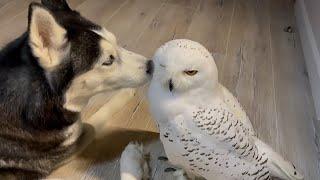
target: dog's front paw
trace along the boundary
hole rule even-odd
[[[121,180],[144,180],[149,179],[149,169],[145,154],[143,150],[143,146],[137,143],[131,143],[130,142],[122,153],[120,161],[120,168]]]

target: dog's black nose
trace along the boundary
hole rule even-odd
[[[148,74],[152,74],[153,72],[154,66],[153,68],[154,64],[153,66],[153,61],[152,60],[148,60],[146,66],[147,66],[146,69],[147,69],[146,72]]]

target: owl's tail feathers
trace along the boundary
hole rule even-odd
[[[268,158],[267,167],[269,168],[270,172],[273,177],[277,177],[282,179],[291,180],[302,180],[304,179],[303,175],[298,172],[293,164],[285,160],[281,155],[277,153],[269,146],[260,140],[256,138],[255,143],[260,153],[265,153],[267,158]]]
[[[148,158],[148,154],[145,153],[143,149],[143,145],[136,143],[130,142],[126,147],[122,153],[120,160],[120,172],[121,180],[145,180],[149,179],[149,173]]]

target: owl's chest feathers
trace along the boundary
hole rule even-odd
[[[187,94],[183,96],[179,95],[171,94],[167,93],[155,98],[152,99],[154,100],[150,100],[151,104],[154,108],[152,109],[154,109],[160,113],[162,113],[163,117],[169,118],[171,119],[176,117],[177,115],[187,113],[191,113],[191,112],[199,107],[205,107],[209,104],[216,104],[214,103],[219,101],[221,100],[217,98],[207,97],[198,97],[191,94]]]

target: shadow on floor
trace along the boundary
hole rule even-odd
[[[140,143],[146,144],[150,143],[159,139],[158,133],[151,132],[138,130],[128,129],[117,127],[110,127],[107,131],[98,135],[94,141],[85,149],[83,153],[81,153],[80,157],[86,159],[90,159],[97,163],[112,160],[119,157],[124,149],[128,143],[132,141],[136,141]]]

